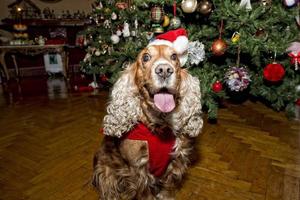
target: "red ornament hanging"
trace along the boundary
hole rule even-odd
[[[281,81],[283,78],[285,74],[285,70],[283,66],[280,64],[275,62],[270,64],[269,64],[264,68],[263,72],[263,76],[267,81],[274,82]]]
[[[104,74],[100,75],[100,80],[103,84],[104,83],[108,81],[108,77]]]
[[[223,22],[223,20],[221,20],[221,22],[219,32],[219,38],[214,41],[211,48],[213,54],[217,56],[220,56],[224,54],[226,50],[227,46],[226,42],[223,40],[222,39]]]
[[[295,104],[298,106],[300,106],[300,98],[296,100]]]
[[[217,93],[223,90],[223,86],[221,82],[219,81],[216,81],[214,84],[213,82],[212,89],[215,93]]]

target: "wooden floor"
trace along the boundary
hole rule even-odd
[[[49,100],[43,96],[27,98],[7,106],[7,100],[0,96],[0,200],[7,200],[96,200],[98,195],[90,188],[89,181],[92,170],[92,158],[94,152],[101,141],[101,137],[98,132],[104,112],[108,92],[101,92],[96,96],[74,94],[65,99]],[[202,134],[198,139],[199,160],[188,172],[187,178],[177,196],[177,200],[280,200],[300,200],[300,123],[295,121],[288,121],[282,113],[277,113],[259,103],[247,102],[241,105],[230,105],[226,108],[220,110],[218,124],[210,124],[206,123]]]

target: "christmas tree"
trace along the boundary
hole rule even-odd
[[[113,83],[118,76],[120,71],[126,67],[129,63],[134,61],[138,53],[158,34],[181,27],[187,29],[191,46],[188,51],[189,61],[184,67],[188,67],[190,72],[200,79],[201,84],[203,108],[207,109],[209,118],[216,118],[219,101],[225,98],[236,99],[246,97],[255,97],[278,111],[285,109],[290,116],[294,113],[295,101],[299,103],[300,92],[295,90],[300,83],[300,76],[297,67],[300,62],[300,45],[297,41],[299,37],[299,15],[300,5],[297,0],[258,0],[254,1],[246,0],[239,1],[229,0],[189,0],[175,1],[169,0],[161,1],[155,0],[149,1],[139,0],[123,2],[111,0],[103,2],[98,0],[93,5],[93,12],[91,17],[95,25],[90,27],[85,31],[88,42],[87,53],[82,65],[82,72],[89,74],[94,74],[107,77]],[[205,47],[205,59],[204,57],[203,47]]]

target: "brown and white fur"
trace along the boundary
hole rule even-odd
[[[173,48],[163,45],[146,47],[138,56],[135,62],[124,71],[119,79],[114,86],[111,95],[111,99],[107,108],[107,114],[104,118],[104,134],[106,135],[101,146],[95,155],[94,162],[93,184],[100,193],[100,199],[115,200],[122,200],[141,199],[145,200],[164,199],[162,200],[174,199],[174,194],[176,189],[181,182],[184,174],[190,162],[190,157],[192,153],[194,139],[201,131],[203,124],[201,108],[201,98],[199,80],[188,73],[186,69],[181,68],[178,58]],[[153,131],[167,127],[171,128],[176,137],[176,141],[171,156],[171,160],[165,172],[162,176],[158,177],[153,176],[148,170],[149,164],[147,144],[145,141],[125,140],[120,138],[140,122],[144,123],[149,129]],[[162,91],[173,94],[176,105],[175,109],[168,113],[161,112],[154,104],[153,95]],[[157,70],[158,67],[162,67],[162,70]]]

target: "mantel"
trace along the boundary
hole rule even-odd
[[[25,24],[29,26],[83,26],[91,23],[89,19],[25,19],[19,20],[6,18],[1,21],[5,24],[13,25],[19,23]]]

